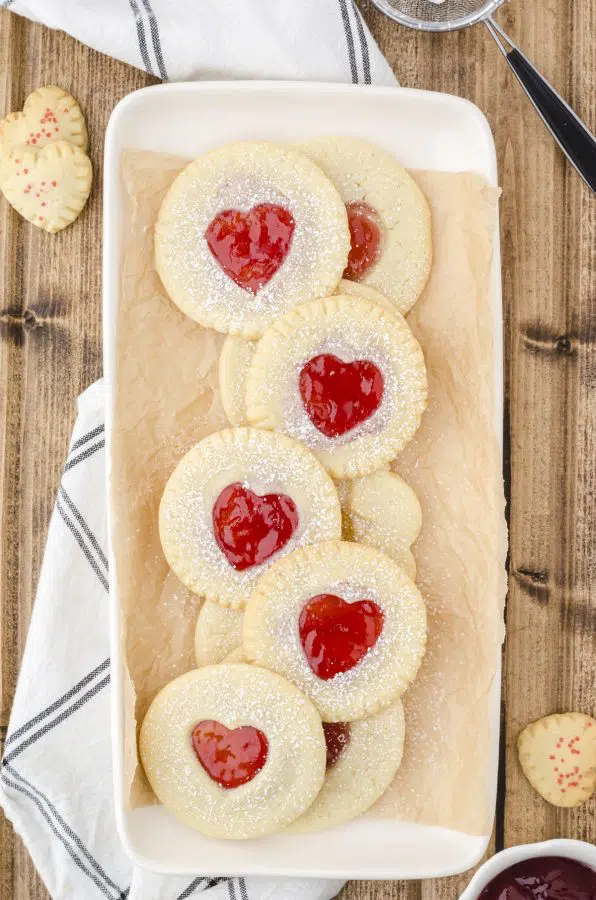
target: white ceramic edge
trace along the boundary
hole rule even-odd
[[[296,90],[306,93],[332,89],[339,92],[359,92],[365,94],[403,93],[424,98],[440,97],[446,102],[468,107],[469,114],[475,118],[487,147],[490,164],[485,174],[490,185],[498,187],[496,150],[492,133],[486,117],[477,106],[466,99],[424,90],[307,82],[238,81],[234,82],[184,82],[143,88],[124,97],[113,110],[106,129],[104,153],[103,252],[103,348],[105,395],[105,421],[108,555],[110,578],[111,708],[112,762],[116,825],[124,849],[134,863],[164,874],[174,874],[171,869],[139,854],[131,844],[127,826],[123,785],[124,737],[123,732],[124,682],[124,661],[122,652],[120,612],[116,584],[116,562],[112,547],[112,518],[110,496],[111,466],[111,442],[116,369],[116,313],[119,300],[121,263],[119,204],[121,174],[116,141],[118,121],[127,114],[129,107],[149,92],[212,90],[247,92],[265,89],[280,93]],[[248,874],[268,876],[306,877],[332,879],[409,879],[455,875],[474,867],[486,852],[490,834],[473,839],[478,842],[476,852],[455,866],[423,872],[392,868],[371,870],[343,868],[339,870],[285,867],[275,870],[256,867]],[[503,447],[503,340],[500,242],[497,215],[495,226],[492,303],[494,332],[495,396],[496,427],[501,451]],[[494,721],[493,762],[494,784],[488,789],[494,818],[499,753],[501,654],[500,648],[491,699],[495,707]],[[230,876],[247,874],[245,865],[242,872],[228,866]],[[195,874],[195,867],[175,870],[179,874]],[[206,875],[219,873],[202,864],[202,872]]]
[[[520,845],[506,849],[498,853],[485,862],[474,875],[465,891],[461,894],[459,900],[477,900],[479,894],[489,882],[501,872],[510,866],[527,859],[548,856],[559,856],[576,860],[596,870],[596,846],[583,841],[568,839],[553,839],[542,842]]]

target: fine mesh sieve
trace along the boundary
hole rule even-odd
[[[457,30],[480,22],[484,22],[537,111],[572,164],[591,189],[596,193],[596,139],[569,106],[543,77],[492,17],[493,13],[505,0],[372,0],[373,4],[391,19],[407,27],[424,31],[441,32]]]
[[[446,31],[459,29],[478,22],[490,15],[496,8],[502,4],[504,0],[454,0],[447,0],[437,3],[432,0],[373,0],[376,6],[390,17],[409,27],[432,31]]]

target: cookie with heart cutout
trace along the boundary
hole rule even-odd
[[[295,437],[311,449],[334,478],[355,478],[377,470],[394,458],[416,432],[426,405],[427,386],[424,356],[405,319],[398,313],[389,313],[378,305],[353,296],[337,295],[302,304],[276,321],[259,341],[248,373],[246,391],[247,415],[253,426],[281,431]]]
[[[8,156],[12,151],[21,147],[40,149],[49,144],[59,141],[66,141],[86,152],[88,147],[88,139],[85,119],[78,103],[70,93],[54,84],[37,89],[27,97],[22,112],[10,113],[0,121],[0,156]]]
[[[197,618],[195,633],[195,656],[198,667],[222,662],[227,659],[232,652],[241,647],[242,637],[243,611],[222,606],[218,603],[206,601],[201,609]]]
[[[359,544],[335,541],[301,548],[275,563],[260,579],[246,606],[243,630],[243,643],[247,659],[281,675],[294,683],[313,700],[324,722],[346,722],[369,716],[388,705],[404,692],[416,675],[424,654],[426,641],[426,609],[419,591],[403,570],[383,553]]]
[[[309,158],[293,149],[271,143],[243,142],[220,147],[197,158],[175,179],[161,206],[155,232],[156,267],[169,296],[186,314],[203,325],[224,332],[252,338],[259,337],[274,320],[301,301],[334,292],[346,263],[350,244],[347,216],[342,200],[332,183]]]
[[[546,716],[528,725],[519,735],[517,744],[520,763],[525,776],[537,792],[552,805],[560,807],[575,807],[589,799],[596,789],[596,719],[581,713],[572,712]]]
[[[325,779],[321,790],[308,810],[286,829],[286,833],[302,833],[318,831],[339,825],[364,813],[388,788],[401,764],[405,734],[405,723],[402,702],[398,699],[374,715],[352,722],[323,723],[327,750],[327,758]]]
[[[50,233],[57,233],[75,221],[85,206],[92,186],[92,169],[90,160],[81,149],[65,141],[59,141],[48,145],[39,150],[20,148],[0,159],[0,189],[10,204],[26,219],[34,225]]]
[[[378,289],[404,316],[410,310],[422,292],[430,273],[432,258],[431,214],[426,199],[410,174],[391,154],[368,142],[351,137],[321,137],[301,142],[294,145],[313,159],[336,185],[347,208],[351,239],[351,246],[344,278]]]
[[[219,362],[219,386],[221,399],[224,411],[231,425],[240,426],[248,424],[246,409],[246,381],[257,343],[237,335],[227,335],[222,347]],[[394,305],[375,289],[359,283],[342,279],[338,287],[338,293],[360,297],[373,302],[392,312]]]
[[[210,837],[225,839],[250,839],[276,832],[292,822],[310,806],[321,788],[325,776],[326,746],[321,721],[313,704],[294,686],[272,672],[244,664],[224,664],[195,670],[179,677],[163,688],[153,701],[142,724],[139,740],[140,757],[147,777],[158,798],[171,813],[187,825]]]
[[[281,434],[249,428],[238,428],[217,432],[204,439],[185,455],[168,480],[160,505],[159,526],[162,548],[170,566],[182,582],[194,592],[222,605],[241,609],[261,574],[277,558],[300,546],[341,536],[341,510],[333,482],[309,450],[293,439]]]

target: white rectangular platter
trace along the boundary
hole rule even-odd
[[[122,251],[121,212],[124,200],[121,178],[121,152],[126,149],[152,150],[191,157],[229,141],[244,139],[290,140],[332,134],[352,135],[369,140],[392,152],[405,166],[418,169],[479,172],[492,186],[497,184],[495,147],[488,123],[478,108],[461,98],[423,91],[365,86],[276,82],[206,82],[164,85],[145,89],[127,96],[114,110],[107,129],[105,156],[104,257],[104,353],[107,405],[108,479],[110,475],[110,444],[115,378],[115,360]],[[159,806],[126,811],[123,784],[123,670],[119,602],[114,558],[111,552],[112,678],[112,719],[115,803],[119,833],[126,849],[137,864],[164,873],[215,875],[290,876],[357,879],[407,879],[436,877],[459,873],[473,866],[485,852],[489,836],[471,836],[454,831],[386,820],[360,819],[318,834],[273,837],[245,842],[213,841],[182,825]],[[495,237],[493,308],[497,431],[502,440],[502,319],[498,230]],[[493,778],[487,789],[494,807],[498,754],[500,660],[492,698]]]

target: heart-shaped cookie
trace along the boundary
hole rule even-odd
[[[205,235],[210,251],[226,274],[238,285],[253,294],[269,282],[282,265],[289,251],[295,227],[294,219],[289,211],[275,204],[262,203],[245,212],[233,209],[222,211],[216,215],[206,230]]]
[[[238,572],[264,562],[288,543],[298,524],[298,510],[292,499],[284,494],[270,494],[259,496],[239,482],[228,485],[219,495],[212,510],[214,536],[219,546],[229,562]]]
[[[596,720],[584,714],[572,712],[547,716],[527,726],[518,736],[518,752],[521,766],[529,782],[541,796],[553,805],[561,807],[574,807],[589,799],[596,787]]]
[[[384,389],[384,379],[376,364],[366,360],[346,362],[331,354],[322,354],[313,358],[302,367],[299,379],[299,389],[306,412],[317,429],[329,438],[337,437],[343,435],[371,417],[378,408],[382,400]]]
[[[321,679],[328,680],[355,667],[376,643],[383,629],[384,613],[377,604],[370,600],[361,600],[349,603],[340,597],[332,594],[322,594],[311,598],[301,611],[298,624],[300,640],[311,670]]]
[[[39,151],[21,147],[0,160],[0,188],[9,202],[22,216],[33,224],[51,233],[56,233],[72,223],[78,216],[84,207],[90,192],[92,181],[91,162],[83,150],[65,141],[49,144]]]
[[[210,778],[223,788],[231,789],[250,782],[264,766],[268,755],[268,741],[262,731],[251,726],[242,726],[232,730],[216,720],[204,720],[196,725],[192,733],[192,745],[199,762]]]
[[[22,112],[13,112],[0,121],[0,156],[6,156],[19,147],[24,146],[40,149],[49,144],[61,140],[65,140],[86,152],[88,144],[87,129],[83,114],[76,100],[68,92],[57,86],[51,85],[40,88],[29,95],[25,102]]]

